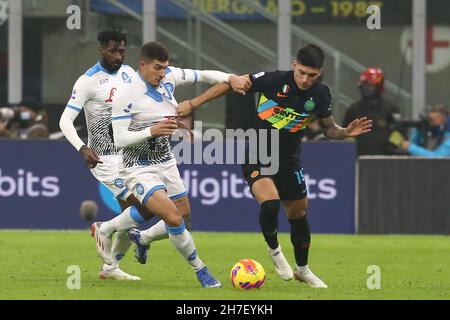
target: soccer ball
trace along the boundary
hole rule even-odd
[[[234,265],[231,271],[230,277],[233,287],[244,290],[259,288],[264,284],[266,278],[264,269],[261,264],[254,260],[250,259],[242,259]]]

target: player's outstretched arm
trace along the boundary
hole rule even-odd
[[[203,104],[222,96],[232,88],[228,83],[218,83],[207,90],[198,96],[193,99],[184,101],[179,104],[177,108],[177,115],[181,117],[185,117],[189,115],[193,110]]]
[[[175,86],[188,85],[194,84],[198,82],[206,83],[212,85],[219,83],[229,83],[232,89],[237,92],[244,95],[246,91],[248,91],[252,84],[248,76],[249,75],[240,76],[216,70],[204,70],[182,69],[174,67],[169,67],[168,69],[169,71],[166,77],[167,80],[175,84]]]
[[[365,117],[358,119],[353,120],[345,129],[337,125],[335,121],[333,116],[329,116],[320,120],[321,125],[324,130],[325,136],[331,139],[344,139],[348,137],[355,137],[371,131],[372,125],[372,120],[370,120]]]
[[[205,82],[211,84],[215,84],[223,82],[229,83],[231,87],[234,91],[244,95],[250,88],[252,84],[248,76],[249,75],[244,75],[240,76],[233,74],[228,74],[220,71],[210,70],[197,71],[199,78],[199,82]]]

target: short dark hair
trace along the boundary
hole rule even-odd
[[[124,41],[125,45],[127,45],[127,36],[126,34],[122,32],[121,28],[112,26],[110,29],[103,29],[98,33],[97,38],[97,39],[99,43],[102,47],[106,47],[108,44],[110,40],[114,41],[118,44],[117,45]]]
[[[169,51],[166,46],[159,42],[155,41],[151,41],[144,44],[141,49],[140,52],[139,58],[144,61],[149,62],[155,60],[155,59],[161,61],[161,62],[165,62],[169,60]]]
[[[302,64],[302,65],[314,68],[318,68],[318,69],[322,68],[324,60],[324,54],[323,50],[319,47],[315,45],[308,45],[304,47],[303,47],[298,51],[296,59],[298,63]]]

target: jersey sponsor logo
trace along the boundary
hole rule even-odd
[[[253,79],[256,79],[266,74],[264,73],[266,72],[260,72],[252,75]]]
[[[183,81],[186,80],[186,71],[183,69],[181,69],[182,76],[181,77]]]
[[[122,72],[122,78],[125,83],[131,83],[131,77],[129,76],[128,75],[126,72]]]
[[[304,107],[304,109],[307,111],[312,111],[315,107],[315,103],[313,99],[314,98],[310,98],[305,102]]]
[[[314,118],[314,116],[308,113],[297,113],[293,108],[289,108],[280,107],[276,101],[270,100],[263,95],[261,95],[258,105],[257,111],[258,115],[261,119],[270,122],[273,128],[280,129],[285,129],[290,131],[288,132],[294,133],[300,130],[304,130],[307,126]]]
[[[111,99],[113,99],[115,91],[118,90],[114,87],[112,88],[111,89],[109,94],[109,98],[106,100],[105,101],[106,103],[114,101]]]
[[[76,93],[76,89],[74,89],[72,93],[71,99],[76,99],[76,95],[75,97]]]

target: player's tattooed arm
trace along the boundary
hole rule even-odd
[[[343,128],[336,124],[336,123],[333,116],[329,116],[320,120],[320,123],[324,131],[325,136],[331,139],[343,139],[347,137],[346,130],[346,128]]]
[[[335,121],[333,115],[325,118],[321,119],[321,125],[324,130],[326,136],[331,139],[343,139],[349,137],[354,137],[362,135],[362,134],[370,132],[372,128],[372,120],[370,120],[365,117],[353,120],[345,129],[337,125]]]

